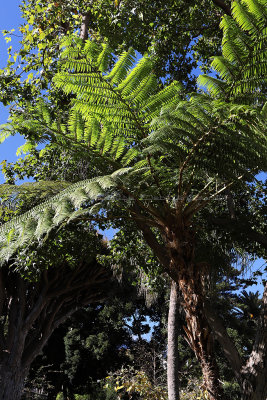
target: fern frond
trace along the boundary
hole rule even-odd
[[[220,74],[221,81],[215,80],[215,78],[205,75],[198,78],[199,85],[206,87],[211,94],[215,96],[219,96],[237,101],[242,102],[246,99],[248,103],[258,103],[262,102],[262,93],[266,91],[267,77],[267,45],[266,12],[266,0],[234,0],[232,4],[232,12],[233,18],[226,16],[223,17],[221,24],[223,30],[222,57],[215,57],[212,63],[212,67]]]
[[[23,214],[14,218],[10,221],[0,226],[0,264],[2,264],[20,248],[40,239],[43,235],[48,233],[53,229],[61,224],[73,219],[82,205],[88,203],[88,204],[106,194],[107,190],[117,185],[116,176],[103,176],[93,179],[84,181],[71,185],[66,189]]]
[[[135,51],[131,48],[127,51],[123,52],[123,53],[115,65],[112,70],[107,76],[107,78],[111,83],[116,85],[122,82],[126,77],[128,73],[132,67],[135,61]]]

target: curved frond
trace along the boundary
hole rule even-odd
[[[48,234],[51,230],[68,221],[79,218],[80,214],[79,210],[84,208],[83,205],[87,205],[87,214],[94,203],[101,203],[101,197],[105,196],[106,192],[111,188],[117,186],[117,179],[115,175],[113,176],[104,176],[89,180],[79,182],[70,186],[56,195],[48,199],[44,202],[32,208],[24,214],[15,217],[10,221],[0,226],[0,265],[10,258],[17,250],[35,241],[40,240],[43,235]],[[12,187],[12,190],[23,191],[27,187],[25,184],[23,189]]]

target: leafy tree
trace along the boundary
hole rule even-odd
[[[212,318],[206,317],[204,303],[205,296],[203,279],[207,274],[207,266],[194,250],[198,233],[192,217],[213,199],[240,179],[250,180],[252,175],[265,168],[266,140],[263,135],[265,107],[262,108],[265,80],[262,76],[265,68],[264,33],[262,26],[266,17],[262,2],[255,1],[233,2],[233,15],[237,22],[224,18],[225,33],[223,45],[224,57],[214,61],[222,76],[221,80],[203,77],[213,93],[213,98],[206,95],[193,96],[190,101],[183,101],[177,96],[178,84],[174,84],[157,93],[157,82],[152,72],[152,62],[145,56],[131,72],[134,61],[132,50],[124,53],[110,73],[104,74],[112,53],[108,49],[108,45],[98,46],[91,41],[84,45],[76,40],[66,40],[67,49],[63,53],[62,70],[55,79],[57,86],[64,89],[68,95],[77,95],[73,102],[74,106],[69,116],[69,129],[59,118],[55,124],[49,124],[54,117],[41,100],[27,110],[31,117],[26,121],[27,112],[16,116],[13,121],[15,128],[28,131],[28,138],[35,137],[37,133],[49,136],[60,144],[69,143],[86,158],[88,147],[103,175],[95,179],[74,185],[52,199],[2,228],[3,238],[2,256],[7,257],[31,236],[42,237],[46,216],[38,217],[43,210],[49,210],[53,218],[46,232],[66,220],[77,219],[77,209],[86,201],[91,201],[92,207],[88,210],[82,209],[79,218],[85,217],[85,213],[89,211],[92,221],[131,218],[142,232],[146,241],[169,275],[178,283],[183,295],[187,324],[187,337],[201,364],[205,383],[210,399],[222,396],[211,345],[212,339],[210,325]],[[258,396],[264,371],[254,375],[257,382],[255,391],[248,375],[253,374],[252,365],[258,362],[252,355],[246,368],[250,371],[242,376],[240,364],[235,370],[243,388],[244,399]],[[265,339],[263,329],[255,349],[262,361],[266,355],[261,349]],[[116,200],[117,210],[109,212],[110,194],[125,197]],[[26,217],[27,221],[26,229],[19,228]],[[97,208],[105,211],[106,215],[96,214]],[[155,203],[155,196],[162,199],[162,203]],[[148,204],[146,196],[154,197]],[[241,10],[241,17],[237,16],[236,10]],[[159,113],[162,105],[168,106]],[[16,234],[11,230],[16,224]],[[161,239],[156,236],[155,231],[160,233]],[[217,152],[223,147],[224,154]],[[249,84],[244,83],[244,77],[248,80]],[[153,119],[152,129],[148,126]],[[246,52],[242,53],[244,45]]]
[[[101,251],[101,242],[95,238],[94,232],[85,225],[73,226],[69,225],[58,235],[49,239],[46,244],[39,249],[34,248],[26,254],[20,253],[17,260],[3,266],[0,272],[0,287],[1,291],[0,314],[1,349],[0,358],[0,399],[20,399],[25,380],[32,362],[41,351],[54,330],[81,306],[90,303],[98,302],[107,296],[111,287],[111,273],[97,263],[95,256],[95,250]],[[86,245],[81,243],[81,238],[87,238]]]

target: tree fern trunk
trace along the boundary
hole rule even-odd
[[[169,269],[170,275],[174,278],[178,285],[183,297],[183,307],[185,312],[187,325],[185,328],[187,339],[190,346],[193,350],[201,365],[203,377],[203,388],[207,393],[209,400],[221,400],[226,398],[223,391],[219,378],[218,370],[213,348],[213,339],[212,332],[204,311],[204,281],[206,273],[204,264],[196,264],[194,261],[194,239],[193,235],[189,230],[175,229],[166,229],[166,243],[170,258],[170,264]]]
[[[179,316],[178,311],[179,305],[178,288],[176,283],[173,280],[171,283],[171,288],[169,305],[168,324],[168,343],[167,366],[167,372],[168,394],[168,400],[179,400],[179,380],[178,373],[179,365],[178,342],[178,318]]]
[[[188,264],[184,270],[179,271],[179,286],[183,295],[184,305],[184,309],[186,316],[187,325],[185,328],[187,339],[190,346],[193,350],[201,365],[203,377],[203,388],[207,393],[209,399],[214,400],[225,399],[219,378],[218,370],[214,353],[212,332],[203,310],[202,278],[199,266],[192,264]]]

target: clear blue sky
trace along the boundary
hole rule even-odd
[[[21,22],[19,6],[21,2],[20,0],[15,0],[3,1],[0,7],[0,29],[1,31],[5,29],[9,30],[13,28],[16,30],[14,33],[19,35],[18,27]],[[11,162],[16,161],[16,149],[24,143],[24,139],[18,135],[17,136],[9,138],[2,144],[0,146],[0,162],[5,159]],[[0,33],[0,68],[3,68],[5,66],[7,58],[7,49],[11,44],[16,50],[19,46],[19,40],[16,36],[12,36],[12,42],[7,44],[6,43],[3,36]],[[6,122],[8,118],[8,108],[3,107],[0,103],[0,125]],[[261,259],[256,261],[252,269],[252,270],[256,270],[263,265],[264,261]],[[258,285],[254,285],[251,289],[253,291],[259,290],[262,292],[263,286],[259,283]],[[0,183],[4,182],[2,174],[0,172]],[[262,180],[267,175],[265,174],[261,176]]]
[[[1,1],[0,12],[0,31],[4,30],[17,29],[14,33],[19,35],[17,28],[21,22],[19,6],[21,2],[20,0],[10,0],[8,1]],[[10,138],[0,145],[0,162],[5,159],[11,162],[16,160],[16,149],[24,143],[24,139],[18,135]],[[0,68],[2,68],[6,65],[7,57],[7,49],[11,44],[14,49],[19,48],[19,38],[15,36],[12,36],[12,41],[7,44],[6,43],[2,33],[0,33]],[[8,116],[8,107],[4,107],[0,102],[0,124],[6,123]],[[3,183],[3,177],[0,173],[0,183]]]

